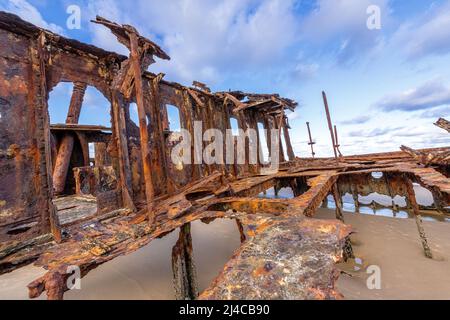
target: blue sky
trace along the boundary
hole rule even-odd
[[[97,14],[121,23],[133,24],[144,35],[161,45],[171,57],[171,61],[159,61],[150,67],[150,71],[167,73],[166,79],[189,85],[195,80],[207,83],[216,91],[235,89],[252,92],[275,93],[297,100],[301,106],[290,117],[292,129],[291,133],[296,153],[301,156],[309,155],[305,122],[310,121],[319,157],[331,155],[332,150],[321,95],[322,89],[327,92],[333,120],[338,125],[342,153],[349,154],[397,150],[402,143],[415,148],[450,145],[450,139],[446,133],[432,124],[439,116],[450,117],[450,0],[425,1],[421,0],[231,0],[224,1],[206,0],[136,0],[132,1],[104,0],[91,1],[87,0],[0,0],[0,10],[10,11],[33,23],[72,38],[96,45],[105,49],[127,54],[126,50],[105,28],[88,23]],[[106,102],[99,93],[89,89],[81,119],[82,123],[105,124],[109,121]],[[58,107],[67,105],[71,85],[60,85],[52,93],[52,122],[63,122],[67,109]],[[74,4],[80,6],[82,18],[81,30],[68,30],[66,8]],[[365,24],[369,16],[366,11],[369,5],[377,5],[381,11],[381,30],[369,30]]]

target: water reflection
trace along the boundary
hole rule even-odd
[[[175,298],[173,280],[171,255],[172,249],[178,239],[179,231],[178,229],[160,239],[156,239],[146,246],[133,253],[119,257],[98,267],[82,279],[82,290],[73,290],[66,293],[65,299],[70,300],[89,299],[111,300],[120,299],[155,300]],[[215,277],[222,271],[223,267],[240,245],[240,235],[235,221],[228,219],[216,219],[208,225],[200,221],[196,221],[191,224],[191,229],[193,245],[193,257],[197,271],[199,292],[201,292],[207,288]],[[2,296],[2,290],[0,290],[0,299]],[[29,281],[22,286],[25,288]]]
[[[347,212],[364,214],[403,219],[414,218],[413,214],[408,212],[406,209],[406,202],[404,197],[395,197],[392,202],[390,197],[374,193],[366,197],[359,197],[360,201],[358,210],[356,207],[351,196],[347,195],[343,196],[343,210]],[[428,214],[422,210],[421,214],[423,221],[431,221],[450,222],[450,217],[446,216]],[[388,208],[375,208],[371,205],[373,202],[388,206],[393,203],[399,206],[400,210],[396,211]],[[325,208],[334,209],[337,207],[332,196],[328,196],[328,202]],[[386,197],[390,199],[386,202]]]
[[[393,198],[389,196],[376,193],[366,196],[358,196],[359,208],[356,208],[352,195],[348,194],[343,195],[343,210],[346,212],[357,213],[403,219],[414,218],[413,214],[408,212],[407,207],[406,198],[398,195]],[[259,198],[278,199],[290,199],[294,198],[294,194],[291,188],[282,188],[276,196],[275,191],[273,187],[258,195]],[[433,206],[433,198],[431,192],[417,184],[414,184],[414,189],[418,204],[425,206]],[[424,221],[433,221],[450,222],[450,216],[439,215],[435,214],[428,214],[422,210],[422,217]],[[336,209],[335,203],[331,195],[327,197],[328,203],[325,208]],[[389,207],[394,204],[399,210],[393,210],[389,208],[382,208],[383,205]]]
[[[294,194],[292,188],[287,187],[279,190],[278,194],[275,194],[275,190],[274,187],[273,187],[263,192],[258,195],[258,198],[277,199],[292,199],[294,198]]]

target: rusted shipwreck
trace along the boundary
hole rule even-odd
[[[173,269],[176,297],[182,299],[325,299],[342,297],[333,286],[339,274],[335,266],[344,256],[351,256],[350,227],[344,224],[342,212],[342,194],[353,194],[357,204],[358,196],[373,193],[405,196],[410,210],[419,217],[418,226],[426,254],[431,255],[420,221],[421,208],[414,199],[413,182],[418,183],[432,192],[435,202],[433,209],[444,214],[450,198],[448,149],[416,150],[405,148],[399,152],[325,159],[295,158],[289,135],[289,123],[284,111],[296,109],[296,102],[273,94],[251,94],[240,92],[213,92],[197,81],[190,87],[166,81],[163,74],[156,75],[146,71],[154,58],[169,59],[168,55],[156,44],[143,37],[131,26],[117,24],[99,17],[94,22],[107,27],[130,52],[129,58],[60,36],[32,25],[11,14],[0,11],[0,275],[34,262],[48,270],[47,274],[28,285],[30,297],[35,298],[46,292],[49,299],[62,299],[67,288],[68,266],[78,266],[83,276],[101,264],[144,247],[152,240],[179,229],[179,239],[173,250]],[[192,133],[194,121],[202,121],[204,128],[231,129],[230,119],[236,119],[241,129],[256,128],[261,122],[265,129],[276,129],[284,137],[286,152],[280,149],[281,169],[271,174],[262,174],[265,164],[259,156],[256,164],[175,165],[169,160],[175,136],[169,129],[166,104],[179,107],[181,126]],[[197,220],[207,223],[218,218],[235,219],[243,243],[208,289],[199,294],[196,282],[190,223]],[[87,85],[97,88],[110,102],[111,127],[78,125],[78,120]],[[66,124],[51,125],[48,114],[48,94],[61,82],[72,82],[74,86]],[[336,201],[336,220],[317,220],[312,217],[330,193]],[[278,190],[284,187],[293,188],[293,199],[270,199],[257,196],[272,187]],[[139,123],[135,124],[130,118],[130,103],[137,103]],[[95,159],[90,159],[88,143],[95,144]],[[373,178],[372,172],[383,172],[382,178]],[[261,148],[261,138],[257,142],[247,140],[245,144],[256,143]],[[442,119],[439,124],[443,127],[449,123]]]

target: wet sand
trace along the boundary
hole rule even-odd
[[[358,233],[352,236],[356,256],[362,258],[364,266],[361,271],[355,272],[348,264],[339,267],[348,273],[341,275],[337,285],[339,290],[343,293],[346,299],[450,299],[450,223],[424,221],[425,227],[433,253],[438,257],[435,261],[424,258],[414,220],[389,218],[385,217],[348,213],[344,215],[347,223],[352,225]],[[65,298],[70,300],[85,299],[173,299],[171,267],[171,250],[177,239],[178,230],[163,238],[155,241],[134,253],[114,260],[97,268],[82,279],[82,290],[75,290],[66,293]],[[192,226],[194,257],[196,263],[200,290],[205,289],[213,279],[222,269],[225,263],[240,244],[239,235],[235,222],[231,220],[218,220],[208,225],[196,221]],[[44,273],[42,269],[30,266],[0,277],[0,299],[27,299],[26,285]],[[381,269],[381,290],[369,290],[366,285],[367,275],[364,268],[369,265],[378,265]],[[316,217],[330,219],[334,218],[334,210],[320,209]]]
[[[432,261],[424,256],[416,225],[414,219],[400,219],[369,215],[348,213],[343,215],[346,223],[352,225],[357,233],[352,236],[353,247],[355,256],[361,259],[363,266],[360,271],[355,272],[351,265],[345,265],[339,267],[348,274],[342,274],[337,284],[338,290],[343,293],[346,299],[450,299],[450,224],[446,222],[424,221],[424,226],[430,246],[435,257]],[[381,289],[369,290],[366,283],[369,276],[366,267],[371,265],[379,266],[381,271]],[[334,218],[334,212],[321,208],[317,214],[317,218]]]

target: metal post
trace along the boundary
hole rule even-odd
[[[334,184],[331,191],[335,202],[336,208],[336,218],[344,223],[345,223],[343,213],[343,207],[342,198],[338,188],[338,184]],[[350,237],[347,237],[344,244],[343,253],[344,260],[346,261],[349,259],[354,259],[355,257],[352,246],[351,242]]]
[[[339,155],[339,157],[342,157],[342,153],[341,153],[339,148],[340,146],[338,138],[337,127],[338,126],[334,125],[335,142],[336,143],[335,148]]]
[[[331,136],[333,148],[333,150],[336,160],[338,157],[336,149],[335,135],[333,131],[333,127],[329,110],[326,93],[324,91],[322,92],[324,103],[327,119],[329,129]]]
[[[313,142],[310,128],[310,123],[308,122],[306,123],[307,125],[309,137],[309,141],[308,145],[310,145],[311,149],[312,158],[315,158],[314,146],[315,142]]]
[[[429,246],[428,242],[423,225],[421,216],[419,206],[416,200],[415,193],[413,187],[413,183],[406,176],[405,180],[407,192],[407,197],[411,206],[414,216],[419,235],[421,241],[425,256],[428,258],[432,259],[433,257],[431,249]]]
[[[143,93],[142,72],[140,61],[139,47],[137,35],[134,33],[129,33],[130,43],[130,59],[134,74],[136,99],[138,110],[141,145],[142,158],[145,186],[145,190],[147,205],[149,224],[153,225],[155,218],[153,210],[154,191],[151,164],[151,152],[149,143],[149,139]]]

